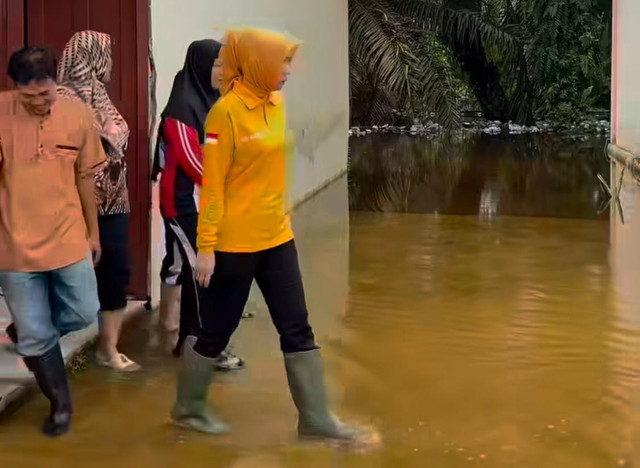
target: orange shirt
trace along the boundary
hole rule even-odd
[[[91,178],[104,162],[105,157],[99,135],[94,131],[91,109],[84,104],[58,98],[48,118],[41,118],[29,114],[18,100],[17,92],[0,93],[0,270],[30,272],[48,271],[70,265],[85,258],[88,252],[87,231],[75,178]]]
[[[267,103],[262,101],[250,92],[242,83],[238,81],[233,89],[218,101],[209,113],[205,126],[206,139],[203,149],[203,182],[200,194],[200,208],[197,246],[199,250],[206,253],[215,251],[248,253],[269,249],[285,243],[293,238],[290,221],[285,205],[285,170],[286,136],[284,103],[278,93],[272,93]]]

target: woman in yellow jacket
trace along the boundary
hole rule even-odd
[[[328,412],[321,359],[309,321],[293,235],[285,208],[285,109],[279,91],[288,79],[291,61],[298,46],[279,34],[248,29],[228,33],[221,52],[225,74],[222,97],[211,110],[205,124],[204,166],[198,225],[196,277],[201,286],[198,317],[201,326],[198,335],[187,337],[178,378],[177,398],[172,415],[175,423],[181,427],[216,434],[229,432],[228,426],[217,418],[206,402],[216,358],[226,347],[240,321],[254,277],[260,287],[279,335],[292,397],[299,413],[298,431],[300,435],[336,439],[352,439],[357,435],[354,429],[343,425]]]

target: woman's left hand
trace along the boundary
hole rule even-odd
[[[196,261],[195,274],[196,280],[200,286],[204,288],[208,287],[215,268],[215,252],[207,253],[198,252]]]

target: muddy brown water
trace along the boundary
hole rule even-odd
[[[174,359],[167,356],[152,316],[142,316],[127,328],[121,350],[145,366],[141,373],[118,376],[92,366],[72,378],[76,409],[73,433],[56,441],[42,438],[37,430],[47,403],[38,394],[0,419],[0,466],[95,467],[512,467],[605,467],[637,466],[640,425],[638,398],[640,333],[635,310],[613,272],[609,212],[597,213],[606,198],[600,190],[597,173],[608,180],[609,164],[602,156],[603,140],[573,141],[541,137],[475,137],[460,141],[426,141],[404,138],[371,138],[352,141],[349,184],[345,177],[297,211],[295,225],[311,314],[325,357],[336,411],[346,418],[377,426],[384,438],[381,445],[363,453],[328,446],[298,442],[295,437],[295,412],[289,397],[276,335],[261,301],[257,301],[255,319],[244,321],[234,341],[234,350],[249,361],[246,371],[219,375],[210,396],[234,430],[231,436],[218,438],[178,431],[167,423],[174,392]]]

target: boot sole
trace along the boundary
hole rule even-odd
[[[42,429],[42,433],[46,436],[52,438],[60,437],[65,435],[69,433],[71,429],[71,418],[67,423],[55,424],[50,421],[46,421],[43,425]]]
[[[301,440],[311,442],[327,442],[348,444],[350,443],[357,442],[358,439],[357,436],[351,438],[334,436],[322,435],[316,435],[298,434],[298,438]]]
[[[171,418],[171,423],[175,426],[181,429],[210,435],[216,435],[220,436],[227,435],[231,432],[229,429],[222,431],[217,432],[207,431],[191,425],[187,423],[181,422]]]
[[[44,428],[42,429],[42,433],[46,436],[50,438],[55,438],[63,436],[69,433],[71,429],[70,424],[69,426],[61,428]]]

